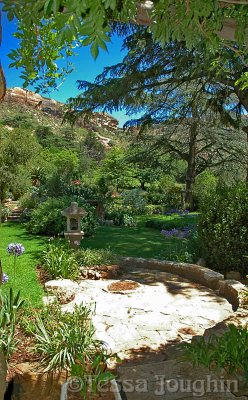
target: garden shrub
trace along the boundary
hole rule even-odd
[[[245,257],[248,253],[248,186],[241,184],[230,188],[226,187],[219,188],[207,197],[202,205],[199,221],[199,236],[201,244],[201,253],[208,263],[210,267],[222,272],[233,270],[239,271],[243,275],[247,273],[248,262],[248,258]]]
[[[125,212],[121,211],[116,211],[109,214],[108,213],[108,218],[114,221],[114,225],[119,226],[123,226],[132,227],[137,225],[137,223],[134,217],[131,215]]]
[[[5,206],[0,203],[0,220],[1,222],[5,222],[6,221],[9,214],[10,214],[10,210],[9,208]]]
[[[35,208],[38,204],[38,201],[39,199],[36,193],[34,193],[26,192],[19,200],[19,204],[22,209],[27,209],[31,210]]]
[[[84,202],[81,203],[81,205],[79,201],[79,205],[84,208],[87,214],[81,218],[81,227],[84,233],[84,236],[87,237],[92,236],[95,232],[97,225],[98,225],[94,207],[93,207],[88,204]]]
[[[210,171],[204,171],[204,172],[200,174],[196,177],[195,182],[193,188],[193,192],[194,200],[196,204],[197,207],[201,206],[202,203],[204,203],[204,199],[208,196],[214,191],[212,190],[216,190],[217,184],[217,179],[215,175]]]
[[[123,207],[126,211],[128,214],[139,215],[144,214],[146,207],[146,199],[144,198],[144,194],[142,190],[138,189],[134,189],[130,190],[126,190],[121,193]]]
[[[67,207],[69,207],[71,202],[74,201],[74,198],[62,197],[60,198],[49,198],[44,202],[40,204],[37,208],[32,211],[30,221],[27,225],[28,231],[34,234],[48,235],[53,236],[63,233],[65,229],[66,225],[66,221],[65,217],[61,215],[61,211]],[[87,214],[82,218],[81,223],[82,230],[84,231],[85,236],[89,236],[93,234],[97,225],[96,216],[95,218],[94,208],[89,205],[82,200],[76,199],[80,207],[82,207],[86,210]]]
[[[87,267],[98,266],[110,265],[116,263],[116,261],[117,257],[108,249],[91,249],[87,248],[89,249],[82,249],[78,250],[75,254],[75,256],[79,265]]]
[[[66,224],[65,216],[64,218],[61,214],[61,211],[66,207],[64,198],[49,198],[44,202],[40,204],[37,208],[32,211],[30,220],[27,226],[28,231],[34,234],[48,235],[52,236],[60,234],[64,231]],[[67,206],[69,206],[71,202],[66,202]]]
[[[148,192],[148,202],[154,204],[158,204],[162,205],[167,208],[180,208],[182,201],[181,197],[182,191],[182,185],[178,184],[171,176],[165,175],[160,179],[158,187],[151,185]]]
[[[146,206],[146,210],[145,210],[147,215],[162,214],[163,214],[164,210],[164,206],[158,205],[150,204]]]

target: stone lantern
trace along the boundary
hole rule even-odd
[[[82,208],[78,207],[78,205],[76,202],[72,202],[70,206],[61,212],[61,214],[67,218],[67,230],[64,234],[67,239],[69,240],[71,247],[76,248],[80,246],[80,243],[83,237],[84,233],[81,229],[81,225],[80,221],[82,216],[86,215],[86,211]]]

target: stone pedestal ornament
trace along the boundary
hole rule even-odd
[[[85,216],[86,215],[86,211],[82,208],[78,207],[78,205],[76,202],[72,202],[70,206],[61,212],[61,214],[67,218],[67,229],[65,233],[64,232],[65,237],[69,240],[71,247],[76,248],[78,248],[83,237],[84,233],[81,229],[81,217]]]

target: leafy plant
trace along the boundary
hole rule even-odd
[[[58,198],[49,198],[32,211],[30,221],[27,225],[28,231],[35,234],[48,235],[54,236],[60,234],[65,231],[66,222],[65,218],[61,215],[61,211],[65,208],[69,206],[72,201],[77,201],[80,207],[83,207],[86,211],[87,214],[82,218],[81,223],[82,230],[84,231],[85,236],[89,236],[93,234],[95,230],[97,223],[93,208],[89,205],[82,199],[78,198],[74,199],[73,197],[62,197]]]
[[[53,241],[48,244],[47,250],[43,251],[41,260],[44,269],[49,275],[52,279],[61,278],[76,279],[79,274],[79,266],[75,257],[70,248],[65,245],[59,242]]]
[[[0,206],[0,222],[4,222],[6,221],[8,216],[10,212],[9,208],[4,206],[1,203]]]
[[[248,348],[248,328],[238,327],[234,325],[230,325],[227,332],[220,337],[213,335],[211,336],[209,341],[207,342],[202,338],[191,344],[185,344],[185,358],[190,360],[194,366],[202,365],[206,367],[210,367],[218,369],[225,368],[230,373],[242,371],[244,372],[245,378],[248,382],[248,364],[247,360]]]
[[[231,187],[220,187],[206,198],[202,205],[198,228],[202,255],[213,268],[223,272],[235,269],[245,276],[248,265],[248,259],[243,256],[248,253],[248,187],[244,184]]]
[[[107,383],[116,377],[114,374],[107,370],[107,361],[110,359],[117,358],[116,355],[107,354],[102,351],[94,357],[90,365],[87,366],[83,357],[79,356],[76,363],[72,365],[71,371],[73,376],[75,376],[80,379],[81,385],[81,393],[84,399],[87,399],[89,393],[93,394],[97,394]]]
[[[44,234],[53,236],[59,234],[64,231],[65,225],[65,218],[61,215],[61,211],[65,208],[65,201],[63,198],[57,199],[53,198],[49,198],[44,202],[40,204],[37,208],[33,210],[30,221],[27,226],[28,231],[34,234]]]
[[[127,213],[135,215],[140,215],[144,213],[146,208],[146,201],[143,194],[142,190],[138,189],[134,189],[130,190],[125,190],[121,195],[123,201],[123,205],[124,207],[127,211]]]
[[[75,255],[75,256],[79,265],[82,266],[88,267],[97,266],[110,265],[115,263],[116,261],[116,256],[108,249],[91,249],[87,248],[89,249],[84,249],[78,250]]]
[[[80,356],[85,365],[90,365],[92,361],[102,348],[103,343],[94,338],[95,330],[91,320],[92,314],[92,310],[88,307],[80,306],[76,307],[73,313],[63,313],[59,307],[53,305],[34,315],[33,323],[26,324],[26,331],[33,336],[35,340],[35,349],[41,356],[41,360],[46,371],[69,370]]]
[[[125,212],[121,211],[114,211],[108,215],[108,219],[109,218],[113,220],[115,225],[118,226],[130,226],[128,227],[136,226],[137,224],[135,218],[131,215]]]
[[[0,349],[4,355],[7,360],[14,350],[17,343],[15,339],[15,328],[19,318],[21,308],[23,307],[24,301],[20,297],[20,291],[15,295],[12,288],[10,288],[8,293],[4,293],[0,289],[0,303],[1,307],[0,314]]]

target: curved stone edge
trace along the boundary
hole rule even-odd
[[[201,284],[213,290],[218,292],[219,295],[227,299],[232,306],[235,312],[242,304],[241,293],[245,290],[245,286],[238,281],[230,280],[225,280],[224,275],[205,267],[199,265],[186,263],[179,263],[170,261],[153,259],[149,259],[130,257],[120,257],[120,265],[125,268],[135,267],[161,271],[171,273],[190,280],[190,281]]]

